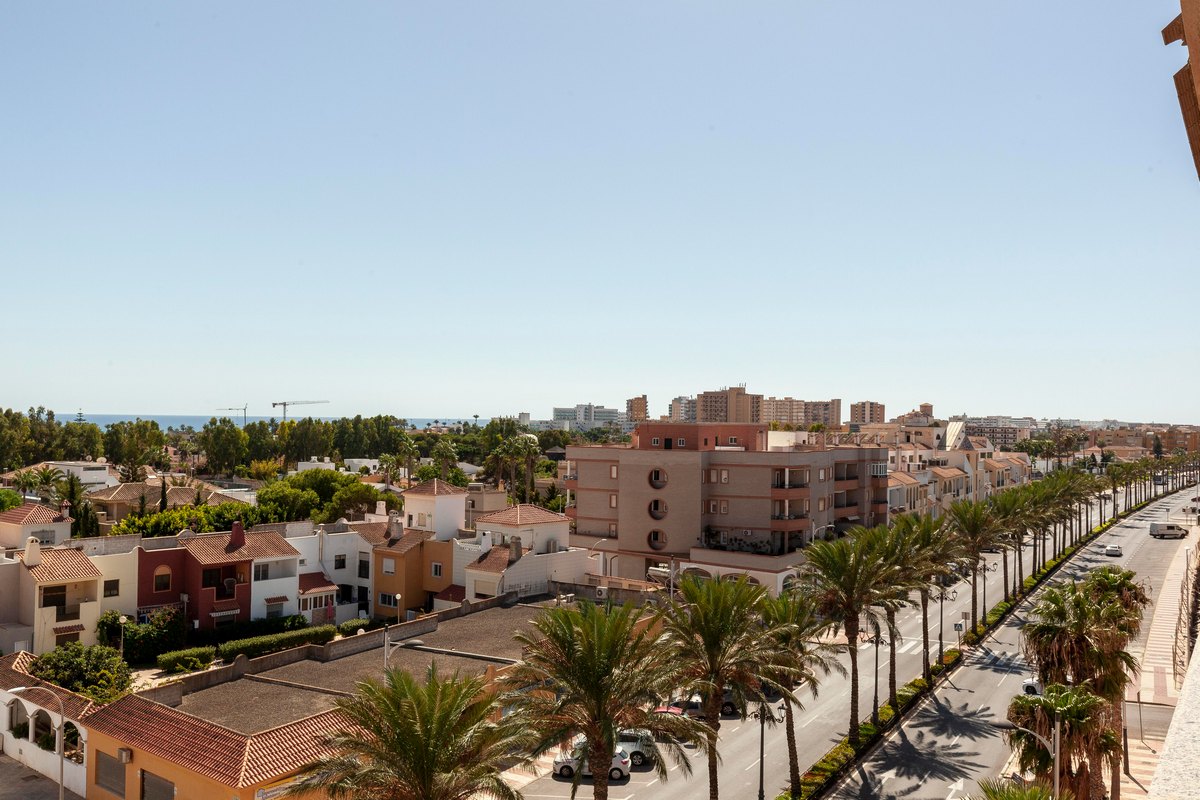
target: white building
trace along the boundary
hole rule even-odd
[[[41,544],[47,546],[55,546],[70,540],[71,535],[70,530],[69,503],[63,503],[58,509],[32,502],[25,502],[23,505],[0,513],[0,550],[22,548],[30,537],[34,538]]]

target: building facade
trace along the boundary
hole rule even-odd
[[[856,403],[852,403],[850,409],[850,422],[862,424],[882,424],[886,421],[885,405],[872,401],[861,401]]]
[[[756,424],[762,421],[762,395],[748,394],[743,385],[704,392],[697,395],[695,421],[701,423],[741,423]]]

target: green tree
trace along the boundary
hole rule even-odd
[[[10,489],[0,489],[0,512],[2,512],[22,505],[24,501],[21,495],[17,492]]]
[[[533,622],[534,631],[515,635],[525,655],[505,679],[506,700],[537,738],[530,753],[535,757],[555,746],[582,738],[581,748],[589,764],[602,766],[593,769],[593,797],[602,800],[608,796],[608,769],[621,729],[642,729],[654,734],[650,755],[660,780],[668,779],[663,750],[690,775],[690,761],[679,740],[703,740],[705,726],[692,719],[651,712],[658,698],[675,688],[678,665],[653,632],[656,619],[638,620],[642,613],[631,605],[600,607],[585,602],[576,607],[546,608]],[[572,796],[579,784],[580,774],[573,775]]]
[[[281,480],[269,484],[261,488],[256,495],[259,507],[275,509],[281,520],[290,521],[307,519],[321,504],[320,498],[314,490],[298,488],[288,481]]]
[[[423,684],[405,670],[388,670],[382,683],[371,680],[361,682],[352,696],[338,699],[336,705],[348,721],[345,729],[329,740],[335,753],[305,765],[300,771],[303,780],[289,791],[295,796],[317,791],[335,799],[372,798],[403,800],[468,800],[484,794],[503,800],[519,800],[520,795],[503,780],[502,771],[512,763],[514,753],[526,752],[531,733],[509,717],[492,720],[498,709],[495,697],[485,692],[482,678],[452,676],[443,679],[431,665]]]
[[[125,693],[131,685],[131,674],[128,666],[116,649],[101,645],[85,646],[75,642],[69,642],[37,657],[30,666],[30,674],[66,689],[82,694],[100,703],[111,702]]]
[[[69,513],[72,518],[71,531],[72,536],[79,536],[86,535],[84,531],[86,519],[85,505],[91,506],[85,499],[85,492],[80,478],[73,473],[69,473],[55,484],[55,493],[57,501],[69,503],[70,509]]]
[[[247,424],[244,429],[246,436],[246,456],[249,461],[267,461],[276,462],[281,455],[278,441],[275,434],[276,425],[271,422],[259,420]]]
[[[343,517],[361,516],[365,512],[374,510],[377,502],[383,500],[391,505],[396,504],[396,498],[389,493],[386,495],[370,485],[356,481],[337,490],[329,502],[325,504],[318,513],[313,514],[313,520],[318,523],[335,521]]]
[[[971,572],[972,599],[971,604],[971,630],[975,631],[979,623],[979,571],[984,562],[983,551],[999,544],[1001,540],[1002,528],[986,502],[961,499],[953,502],[946,514],[946,522],[958,537],[966,555]]]
[[[37,481],[37,490],[43,502],[49,503],[54,494],[55,485],[64,478],[64,474],[57,468],[50,466],[45,466],[34,470],[33,471]]]
[[[155,420],[143,420],[139,418],[134,421],[122,421],[109,424],[104,433],[104,452],[110,462],[122,465],[129,463],[148,463],[151,451],[161,451],[166,443],[166,436]]]
[[[1001,778],[986,778],[979,781],[980,794],[972,796],[971,800],[1073,800],[1073,794],[1060,788],[1060,793],[1056,798],[1053,792],[1052,786],[1039,782],[1020,784]]]
[[[1052,741],[1056,713],[1059,721],[1059,784],[1081,800],[1088,800],[1092,795],[1098,774],[1093,774],[1093,765],[1098,758],[1119,761],[1120,739],[1104,722],[1105,701],[1084,686],[1068,686],[1056,683],[1046,685],[1044,695],[1019,694],[1011,701],[1007,717],[1013,724],[1033,731],[1048,741]],[[1005,734],[1010,746],[1016,751],[1019,770],[1033,772],[1040,782],[1053,785],[1053,755],[1037,739],[1024,731],[1014,730]]]
[[[442,480],[447,480],[451,469],[458,465],[458,454],[453,442],[445,436],[440,436],[431,451],[431,457],[435,466],[437,467]]]
[[[29,432],[29,421],[21,412],[10,409],[4,409],[0,414],[0,470],[12,470],[32,463],[32,459],[28,458]]]
[[[290,421],[279,426],[282,440],[281,447],[286,461],[294,463],[307,460],[312,457],[322,458],[334,454],[334,434],[333,427],[329,422],[309,417],[298,421]]]
[[[248,450],[248,436],[237,424],[227,417],[218,418],[213,417],[203,428],[197,437],[198,444],[204,452],[209,471],[213,473],[233,473],[235,466],[246,463]]]
[[[92,423],[74,421],[63,424],[60,440],[60,448],[62,457],[69,460],[93,460],[103,455],[103,435],[98,426]]]
[[[409,487],[413,484],[415,477],[415,463],[419,456],[419,452],[415,442],[407,432],[402,431],[397,434],[395,446],[396,457],[406,464],[406,473]]]

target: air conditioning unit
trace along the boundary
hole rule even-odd
[[[602,600],[607,598],[607,587],[603,586],[597,586],[595,589],[595,595],[596,599]]]
[[[559,551],[559,547],[557,539],[552,538],[547,540],[547,553],[556,553]]]
[[[125,764],[131,763],[132,759],[132,750],[129,748],[118,748],[117,752],[117,756],[120,763]]]

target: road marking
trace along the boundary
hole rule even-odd
[[[733,727],[729,732],[733,733],[740,729],[741,725],[739,724],[740,725]]]
[[[680,764],[676,764],[668,769],[669,772],[672,772],[680,768]]]
[[[756,758],[751,764],[744,769],[744,771],[748,771],[752,769],[758,765],[759,759]]]
[[[655,784],[659,781],[659,778],[656,778],[645,785],[647,788]]]

